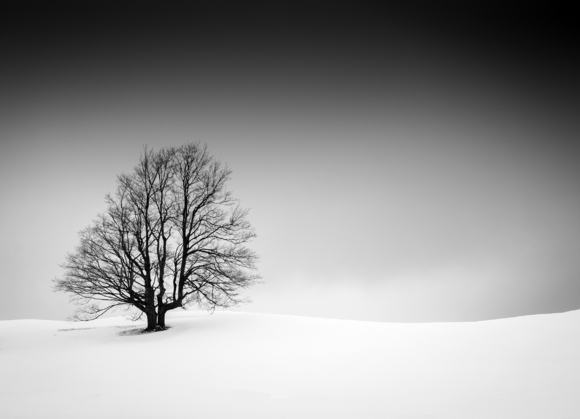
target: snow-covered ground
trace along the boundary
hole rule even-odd
[[[580,419],[580,311],[469,323],[394,324],[231,312],[209,314],[182,311],[169,314],[168,324],[173,327],[166,332],[136,335],[129,332],[141,325],[120,318],[109,318],[81,324],[55,321],[21,320],[0,322],[0,418],[105,418],[296,419],[300,418],[463,419]]]

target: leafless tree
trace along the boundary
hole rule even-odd
[[[107,210],[80,234],[80,244],[73,253],[68,254],[63,265],[64,277],[53,280],[55,290],[69,293],[79,307],[72,319],[90,321],[119,306],[134,307],[147,318],[147,331],[166,328],[165,315],[168,311],[194,303],[209,309],[231,306],[241,301],[240,291],[254,283],[259,278],[255,273],[256,254],[244,245],[256,236],[246,217],[247,210],[242,209],[226,188],[226,182],[230,179],[231,171],[208,153],[206,147],[195,142],[176,148],[165,148],[156,152],[145,149],[138,164],[132,173],[119,176],[116,194],[106,196]]]

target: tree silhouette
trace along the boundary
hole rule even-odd
[[[145,149],[133,173],[119,175],[116,194],[106,196],[107,210],[96,218],[92,224],[80,233],[80,244],[73,253],[68,254],[63,265],[65,276],[54,280],[54,289],[71,294],[71,299],[80,306],[73,316],[74,320],[91,320],[99,317],[114,307],[123,306],[135,307],[141,315],[147,316],[147,331],[166,328],[165,315],[168,311],[194,303],[209,309],[231,306],[241,301],[240,290],[254,284],[258,277],[255,273],[256,254],[244,245],[256,236],[247,219],[247,210],[242,209],[225,186],[231,175],[231,170],[212,157],[200,143],[192,143],[179,147],[164,148],[156,152]]]

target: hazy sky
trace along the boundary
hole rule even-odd
[[[2,12],[13,23],[3,26],[0,46],[3,52],[0,85],[0,286],[1,290],[0,319],[31,318],[63,319],[74,310],[65,296],[51,292],[51,280],[60,274],[65,254],[77,245],[77,233],[105,208],[103,196],[115,189],[117,175],[133,169],[144,145],[155,148],[199,140],[207,144],[210,152],[233,169],[232,192],[248,208],[259,238],[251,245],[261,257],[259,268],[264,281],[247,292],[253,303],[240,308],[249,311],[383,321],[461,321],[580,309],[580,246],[579,83],[571,13],[534,6],[469,8],[448,2],[430,6],[394,7],[381,15],[371,4],[354,8],[346,3],[314,9],[298,3],[280,10],[251,3],[243,7],[197,5],[191,11],[175,7],[156,10],[147,4],[127,2],[123,6],[65,7],[28,4]]]

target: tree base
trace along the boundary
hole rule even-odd
[[[151,329],[147,328],[141,330],[140,333],[141,334],[151,333],[164,331],[169,329],[170,327],[167,326],[163,327],[162,327],[158,325]]]

